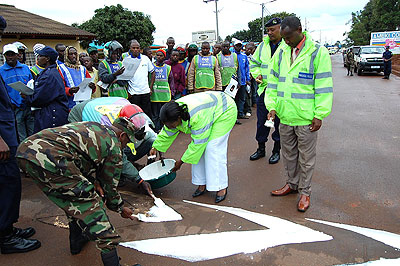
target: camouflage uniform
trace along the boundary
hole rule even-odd
[[[91,240],[95,240],[98,248],[104,253],[111,251],[119,244],[120,238],[111,224],[106,213],[104,203],[94,188],[94,181],[98,181],[105,192],[105,205],[111,210],[121,213],[123,201],[116,188],[118,184],[122,168],[122,158],[121,145],[114,131],[96,122],[82,122],[69,124],[60,127],[47,129],[29,137],[20,144],[17,152],[17,156],[20,168],[35,181],[52,202],[64,210],[70,221],[76,223]]]

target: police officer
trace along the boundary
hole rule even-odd
[[[60,127],[45,129],[29,137],[20,144],[17,153],[18,162],[21,170],[35,181],[44,193],[59,207],[64,210],[69,220],[70,240],[70,250],[72,254],[78,254],[86,243],[91,240],[96,242],[97,248],[101,250],[101,258],[105,266],[120,266],[116,248],[120,241],[120,237],[111,224],[105,210],[105,205],[109,209],[118,213],[124,218],[132,218],[133,211],[126,207],[117,189],[118,183],[122,169],[122,149],[126,147],[127,143],[134,139],[135,134],[138,130],[130,120],[124,117],[120,117],[115,120],[112,126],[107,127],[95,122],[84,122],[68,124]]]
[[[256,139],[258,143],[258,150],[250,156],[250,160],[257,160],[265,156],[265,143],[267,142],[270,129],[264,125],[267,119],[268,110],[266,109],[264,101],[266,88],[268,83],[267,76],[270,70],[269,65],[274,54],[281,45],[281,39],[280,30],[281,18],[271,18],[265,25],[268,35],[264,37],[263,41],[257,48],[250,60],[250,71],[253,77],[255,77],[257,82],[260,84],[257,92],[257,126]],[[278,162],[280,158],[280,148],[281,150],[279,131],[279,119],[277,116],[274,122],[274,131],[272,134],[272,138],[274,141],[274,146],[271,157],[269,159],[269,164],[274,164]]]
[[[386,50],[383,54],[384,66],[384,75],[383,79],[389,79],[390,74],[391,74],[392,63],[391,59],[392,57],[392,53],[393,52],[389,51],[389,46],[386,46]]]
[[[13,225],[18,220],[21,195],[21,181],[20,174],[15,156],[18,144],[16,131],[14,114],[10,100],[4,82],[0,76],[0,202],[1,206],[0,211],[0,247],[1,253],[15,253],[31,251],[40,247],[41,243],[37,240],[31,239],[26,239],[35,234],[35,230],[30,227],[26,229],[15,228]],[[7,25],[4,18],[0,15],[0,40]]]

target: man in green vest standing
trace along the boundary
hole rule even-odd
[[[268,35],[265,37],[249,60],[251,74],[259,84],[257,92],[256,105],[257,103],[257,122],[256,139],[258,143],[258,148],[249,158],[253,161],[265,157],[265,147],[271,128],[264,125],[267,119],[268,111],[264,104],[265,90],[267,86],[267,76],[270,71],[270,66],[273,56],[280,46],[285,44],[281,43],[282,38],[280,34],[280,28],[281,18],[271,18],[265,25],[266,31]],[[280,159],[280,151],[281,147],[280,143],[279,126],[279,119],[277,116],[274,122],[274,131],[272,134],[272,138],[274,141],[274,147],[271,155],[269,159],[269,164],[276,164]]]
[[[237,74],[238,64],[237,54],[230,51],[230,42],[226,41],[222,43],[222,48],[221,52],[216,55],[218,62],[220,70],[222,82],[222,86],[224,90],[229,83],[230,83],[232,76]]]
[[[213,90],[222,91],[221,74],[219,69],[219,65],[216,57],[212,56],[210,52],[210,44],[207,42],[203,42],[201,46],[201,51],[199,55],[195,55],[190,65],[188,76],[188,90],[191,92],[201,92],[209,90]]]
[[[285,186],[270,193],[274,196],[284,196],[292,193],[301,192],[297,206],[299,211],[304,212],[310,207],[311,182],[316,160],[316,154],[317,132],[322,124],[322,120],[330,114],[332,106],[333,96],[332,67],[328,50],[313,41],[307,32],[302,32],[301,21],[296,17],[292,16],[284,18],[280,27],[280,34],[288,46],[282,46],[272,60],[265,99],[266,106],[269,111],[268,118],[274,119],[277,114],[280,118],[280,124],[279,128],[282,148],[283,161],[287,172],[287,178]]]

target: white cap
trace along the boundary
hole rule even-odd
[[[242,44],[242,41],[239,40],[235,38],[232,38],[233,45]]]
[[[11,51],[17,54],[18,54],[18,49],[16,45],[12,44],[7,44],[3,46],[3,54],[4,54],[9,51]]]

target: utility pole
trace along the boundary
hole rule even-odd
[[[220,38],[219,35],[218,19],[218,12],[219,14],[218,7],[218,3],[217,5],[218,0],[203,0],[204,3],[207,3],[213,1],[215,2],[215,6],[216,10],[215,9],[216,17],[216,26],[217,42],[218,42]]]
[[[264,38],[265,30],[264,18],[264,14],[265,4],[267,3],[271,3],[276,1],[278,0],[271,0],[263,3],[261,3],[262,11],[262,39]]]

